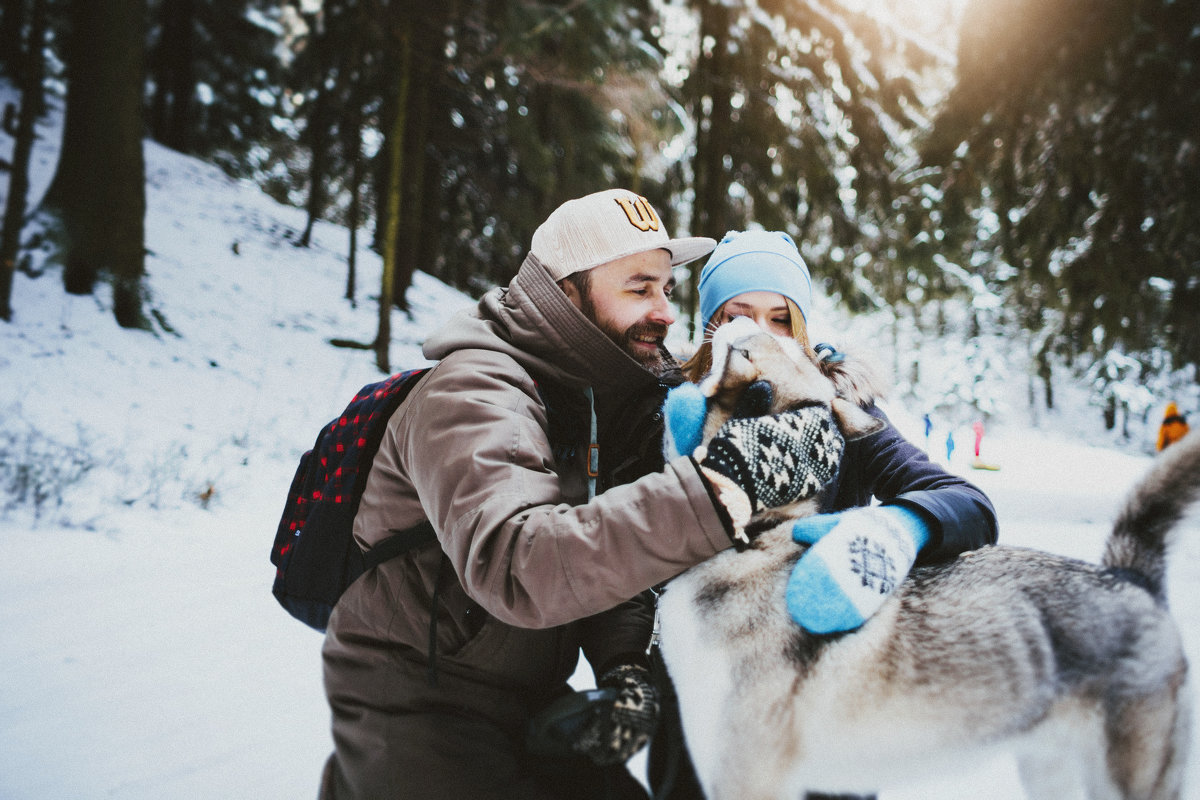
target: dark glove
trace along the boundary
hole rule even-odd
[[[597,680],[598,689],[611,688],[617,691],[612,703],[600,713],[596,714],[582,730],[573,744],[573,750],[600,766],[623,763],[644,747],[657,726],[659,711],[659,694],[652,684],[649,670],[642,665],[626,664],[612,668]]]

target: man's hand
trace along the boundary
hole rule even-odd
[[[611,706],[595,715],[573,744],[573,750],[600,766],[623,763],[644,747],[657,726],[659,711],[658,693],[651,683],[649,670],[641,665],[627,664],[612,668],[597,680],[598,688],[616,688],[617,694]]]
[[[872,616],[907,576],[920,549],[928,543],[931,533],[929,521],[919,512],[897,504],[851,510],[801,519],[793,527],[793,540],[811,545],[793,569],[786,591],[787,608],[793,619],[810,633],[825,634],[856,629]]]
[[[762,417],[733,418],[727,421],[708,444],[700,466],[716,487],[737,528],[744,526],[751,515],[816,496],[835,474],[845,445],[828,410],[822,407],[806,407],[800,409]],[[738,489],[746,497],[746,510],[739,516],[736,502],[727,500],[730,487]]]

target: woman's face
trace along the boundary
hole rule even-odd
[[[792,336],[791,314],[784,297],[778,293],[766,291],[753,291],[736,295],[724,304],[711,320],[711,327],[714,328],[737,317],[746,317],[752,320],[761,328],[770,333],[783,336]]]

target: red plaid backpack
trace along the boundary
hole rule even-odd
[[[369,568],[437,538],[428,521],[387,538],[364,555],[353,538],[352,527],[375,454],[380,444],[389,419],[428,368],[407,370],[362,388],[341,414],[322,428],[311,450],[301,457],[274,540],[270,558],[276,569],[272,591],[277,600],[293,616],[319,631],[324,631],[335,603],[348,586]]]

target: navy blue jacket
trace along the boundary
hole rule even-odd
[[[994,508],[984,493],[965,479],[947,472],[939,465],[930,460],[925,452],[902,437],[879,407],[870,406],[867,412],[889,423],[880,433],[847,443],[838,475],[826,490],[822,511],[833,512],[869,505],[874,497],[884,504],[903,505],[924,514],[927,521],[931,522],[931,539],[919,554],[918,563],[924,563],[955,558],[958,554],[997,542],[997,522]]]

